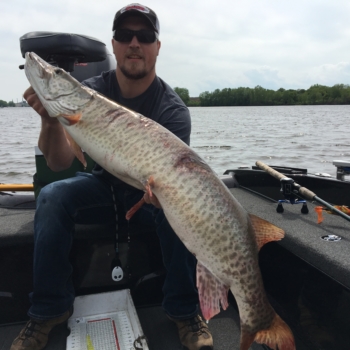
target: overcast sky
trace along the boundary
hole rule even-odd
[[[294,89],[307,88],[316,83],[331,86],[339,83],[350,84],[350,0],[246,0],[242,1],[230,0],[215,1],[201,0],[179,0],[170,2],[165,0],[150,0],[142,3],[150,7],[157,13],[160,23],[160,38],[162,45],[157,64],[157,74],[173,87],[183,87],[188,89],[191,97],[198,96],[201,92],[224,88],[251,87],[260,86],[275,90],[281,87]],[[66,32],[89,35],[103,41],[111,52],[112,23],[116,11],[129,3],[115,0],[44,0],[0,0],[1,6],[0,37],[0,100],[19,102],[24,91],[29,85],[24,73],[17,68],[25,62],[20,53],[19,39],[22,35],[31,31],[43,31]]]

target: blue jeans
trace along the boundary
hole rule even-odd
[[[73,240],[75,224],[102,224],[116,217],[110,184],[99,176],[83,173],[77,173],[76,177],[52,183],[44,187],[38,196],[34,224],[34,257],[33,290],[30,294],[31,306],[27,315],[36,319],[48,319],[60,316],[68,310],[74,302],[75,294],[72,282],[72,267],[69,260],[69,255]],[[157,234],[160,241],[164,263],[167,273],[163,289],[164,296],[163,303],[163,309],[169,316],[179,319],[191,318],[198,313],[198,295],[195,283],[196,260],[183,244],[173,231],[164,215],[163,211],[150,205],[145,205],[135,214],[135,218],[145,221],[152,220],[156,225]],[[123,204],[126,209],[132,207],[142,196],[142,191],[130,191],[124,186],[113,186],[117,203]]]

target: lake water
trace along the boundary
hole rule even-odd
[[[269,165],[289,166],[309,169],[308,173],[328,173],[335,177],[336,169],[332,162],[339,159],[350,161],[350,143],[349,126],[350,106],[275,106],[271,107],[208,107],[190,108],[192,119],[192,129],[191,146],[219,175],[228,169],[232,169],[242,166],[253,166],[258,159]],[[34,147],[37,143],[41,123],[40,118],[31,108],[0,108],[0,183],[31,183],[35,170]]]

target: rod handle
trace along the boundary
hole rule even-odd
[[[288,179],[288,177],[273,169],[264,163],[260,161],[257,161],[256,164],[259,168],[265,171],[270,175],[279,180],[286,179]],[[299,191],[297,192],[305,198],[311,200],[313,200],[316,195],[315,193],[311,191],[306,188],[301,186],[296,183],[294,183],[294,187]]]

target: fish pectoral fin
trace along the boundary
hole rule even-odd
[[[83,165],[85,169],[87,167],[87,163],[83,153],[80,146],[78,145],[68,132],[64,129],[63,129],[68,142],[73,153]]]
[[[151,199],[153,195],[152,188],[154,188],[155,185],[154,178],[152,175],[146,180],[148,181],[143,182],[144,188],[145,186],[145,191],[148,195]]]
[[[74,125],[78,123],[82,116],[82,114],[81,112],[73,115],[71,115],[62,114],[58,117],[62,117],[65,121],[65,124],[69,126]]]
[[[157,208],[161,209],[162,207],[162,206],[157,197],[153,192],[155,185],[154,177],[151,175],[147,181],[145,187],[145,193],[144,198],[146,203],[154,205]]]
[[[144,197],[131,208],[130,208],[126,214],[126,220],[130,220],[133,215],[146,203],[150,203],[154,205],[159,208],[161,208],[160,204],[158,200],[154,194],[153,195],[152,189],[155,185],[153,176],[151,176],[146,180],[148,181],[143,182],[144,189],[145,193]]]
[[[145,202],[144,198],[141,199],[141,200],[137,202],[134,206],[129,209],[126,214],[126,220],[130,220],[135,213],[142,207]]]
[[[206,320],[210,319],[220,312],[220,304],[225,311],[228,306],[228,292],[229,288],[220,281],[205,267],[198,261],[197,264],[197,285],[199,297],[200,305],[202,312],[203,316]]]
[[[255,233],[256,240],[258,247],[259,251],[263,245],[269,242],[281,240],[284,236],[285,232],[280,228],[261,218],[252,214],[249,214],[250,219]]]

